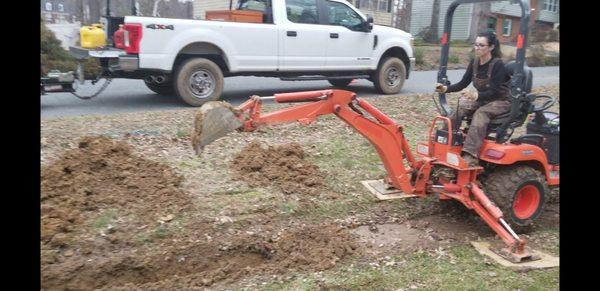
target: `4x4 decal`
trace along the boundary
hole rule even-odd
[[[174,26],[172,25],[153,24],[152,24],[150,24],[146,26],[146,28],[155,29],[167,29],[174,30]]]

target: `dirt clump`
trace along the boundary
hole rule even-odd
[[[123,284],[110,283],[102,288],[113,290],[152,290],[179,289],[188,290],[212,285],[218,282],[224,284],[233,282],[244,276],[253,275],[281,275],[291,271],[320,271],[329,269],[335,266],[337,262],[353,255],[361,254],[362,250],[348,231],[336,225],[322,225],[294,226],[289,228],[267,231],[261,233],[238,235],[214,243],[191,245],[185,248],[179,248],[168,256],[174,259],[166,260],[162,256],[145,259],[152,262],[144,265],[150,266],[145,277],[137,276],[136,279]],[[137,267],[137,272],[141,273],[139,260],[131,260],[128,264],[131,268],[121,269],[131,273]],[[115,272],[103,272],[103,274],[110,274]]]
[[[252,187],[273,185],[279,188],[286,194],[317,195],[325,188],[324,174],[319,169],[316,165],[306,159],[307,155],[298,143],[292,143],[275,146],[270,146],[263,148],[259,142],[252,142],[242,149],[233,159],[231,166],[236,178],[246,181]]]
[[[79,142],[77,148],[67,151],[55,162],[42,168],[41,175],[41,244],[50,244],[55,247],[65,247],[68,243],[70,234],[88,219],[108,209],[114,210],[122,216],[133,215],[137,224],[154,223],[162,217],[179,213],[190,205],[190,196],[178,187],[184,178],[167,166],[133,155],[130,147],[126,144],[104,137],[84,137]]]

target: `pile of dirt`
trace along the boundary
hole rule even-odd
[[[186,209],[191,203],[189,195],[179,188],[183,178],[168,166],[133,155],[130,147],[126,144],[104,137],[83,137],[78,144],[78,148],[67,151],[55,162],[41,169],[41,241],[43,245],[48,244],[53,247],[66,247],[70,239],[69,235],[89,218],[109,209],[118,212],[121,217],[133,216],[136,226],[155,222],[162,217],[174,215]]]
[[[292,143],[275,146],[268,146],[268,148],[263,148],[259,142],[252,142],[242,149],[234,158],[230,166],[236,174],[236,178],[246,181],[252,187],[273,185],[279,188],[286,194],[317,195],[322,191],[325,186],[324,175],[316,165],[306,159],[306,154],[298,143]]]
[[[329,269],[335,266],[337,262],[353,255],[361,254],[363,250],[347,230],[335,225],[310,225],[308,226],[298,226],[276,232],[272,231],[251,235],[236,236],[220,244],[201,244],[178,250],[168,256],[173,259],[154,258],[146,259],[144,264],[140,259],[128,259],[127,268],[118,267],[123,273],[104,270],[96,274],[96,278],[111,274],[117,274],[104,288],[112,290],[130,290],[134,289],[149,290],[179,289],[186,290],[212,285],[218,282],[232,282],[243,276],[252,275],[282,275],[290,271],[320,271]],[[125,284],[118,284],[121,278],[131,280]],[[140,265],[144,266],[145,272],[140,271]],[[132,273],[139,274],[132,277]],[[138,275],[144,272],[145,276]]]

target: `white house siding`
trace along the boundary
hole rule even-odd
[[[453,16],[452,23],[451,37],[450,40],[467,40],[469,37],[472,18],[473,4],[460,4],[456,9]],[[438,33],[439,36],[441,36],[443,32],[446,15],[448,8],[453,1],[449,1],[441,0],[440,15],[440,22]]]
[[[542,21],[554,23],[558,23],[559,21],[559,13],[555,12],[547,11],[543,10],[539,12],[537,20]]]
[[[193,5],[193,15],[194,19],[205,19],[205,12],[215,10],[225,10],[229,9],[229,5],[230,1],[228,0],[194,0]],[[233,0],[233,7],[235,7],[238,1]]]
[[[461,4],[455,11],[453,17],[451,35],[451,40],[465,40],[469,38],[471,19],[473,4]],[[433,8],[433,0],[413,0],[410,31],[414,35],[416,35],[431,24],[431,16]],[[439,27],[438,36],[440,36],[443,32],[445,18],[448,7],[454,0],[441,0],[440,2]]]
[[[521,8],[519,4],[510,4],[509,1],[503,1],[499,2],[493,2],[491,5],[491,12],[493,13],[497,13],[506,15],[510,16],[519,17],[521,16]]]
[[[410,31],[414,36],[430,25],[432,12],[433,0],[413,0],[412,7],[410,22]]]
[[[517,17],[521,17],[521,8],[519,4],[510,4],[509,1],[503,1],[501,2],[496,2],[492,3],[491,8],[491,12],[494,13],[502,14]],[[536,9],[536,21],[542,21],[546,22],[555,23],[559,22],[559,15],[558,11],[554,12],[543,10],[544,0],[538,0],[536,7],[530,7]]]

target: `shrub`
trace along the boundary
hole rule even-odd
[[[418,47],[414,49],[414,53],[415,61],[417,65],[422,65],[425,63],[424,58],[424,51],[422,48],[418,48]]]
[[[56,37],[54,33],[46,27],[43,21],[40,21],[41,29],[40,35],[41,37],[40,47],[41,51],[40,59],[41,67],[41,76],[45,76],[50,70],[58,70],[62,72],[71,71],[75,71],[77,67],[77,60],[61,47],[61,42]],[[90,58],[83,62],[84,68],[84,74],[85,78],[89,79],[97,77],[100,73],[102,69],[98,60],[94,58]]]

